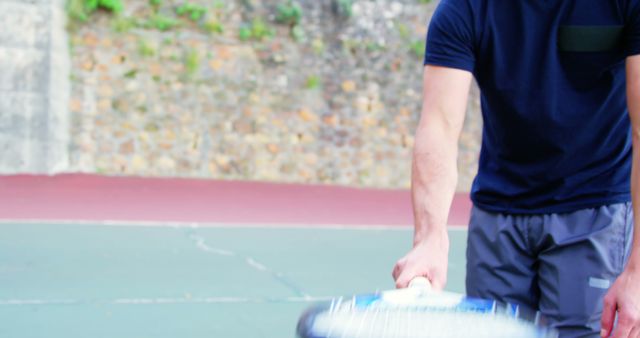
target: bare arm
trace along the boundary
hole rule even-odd
[[[640,55],[632,57],[627,60],[627,94],[629,110],[632,127],[633,153],[631,181],[631,187],[634,216],[634,230],[633,249],[629,264],[630,268],[640,269]]]
[[[442,289],[446,283],[447,258],[449,246],[446,226],[447,218],[457,183],[457,166],[458,140],[464,120],[472,74],[466,71],[442,67],[426,66],[424,73],[424,85],[423,104],[420,122],[417,128],[412,171],[412,190],[415,232],[413,249],[395,265],[393,273],[397,287],[406,287],[411,279],[418,276],[425,276],[429,278],[436,289]]]
[[[604,301],[601,337],[609,337],[613,333],[613,337],[619,338],[634,337],[640,336],[640,56],[628,57],[626,62],[627,72],[627,96],[629,112],[631,121],[633,150],[632,159],[631,190],[634,215],[634,235],[631,255],[625,270],[618,278],[606,295]],[[618,316],[617,328],[613,329],[616,312]]]
[[[458,141],[465,115],[469,89],[472,77],[469,72],[452,69],[427,66],[424,73],[424,94],[422,114],[416,133],[416,139],[413,157],[412,178],[412,191],[415,222],[415,232],[414,243],[421,242],[431,231],[441,232],[446,230],[446,221],[457,183],[457,165]]]

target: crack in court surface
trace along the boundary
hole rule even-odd
[[[314,297],[303,291],[304,290],[294,282],[285,277],[284,273],[273,270],[253,257],[241,255],[233,251],[222,248],[212,246],[207,243],[205,238],[197,233],[199,226],[197,223],[193,223],[189,228],[183,227],[177,229],[183,229],[189,240],[193,242],[198,250],[215,255],[226,257],[239,258],[243,260],[245,265],[249,266],[251,269],[260,273],[266,273],[270,274],[275,282],[283,286],[299,298],[304,299],[313,299]]]

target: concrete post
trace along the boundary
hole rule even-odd
[[[65,23],[64,0],[0,0],[0,174],[27,173],[50,174],[67,170],[69,163],[69,118],[68,103],[70,90],[69,69],[70,62]]]

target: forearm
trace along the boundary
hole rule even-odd
[[[634,234],[632,250],[629,262],[629,265],[632,269],[640,271],[640,55],[627,59],[627,99],[632,128],[632,144],[633,148],[631,182],[631,190],[634,215]]]
[[[432,234],[446,234],[446,222],[457,184],[457,138],[459,131],[457,127],[448,126],[444,122],[434,118],[430,120],[428,119],[419,126],[416,135],[416,145],[413,156],[412,177],[412,191],[415,233],[414,238],[414,245],[420,242]]]
[[[640,131],[633,131],[633,146],[631,182],[631,189],[634,218],[634,235],[631,254],[628,265],[632,270],[640,270],[640,162]]]

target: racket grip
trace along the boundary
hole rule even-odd
[[[409,288],[420,288],[428,290],[431,290],[432,286],[430,281],[427,277],[419,276],[412,279],[409,284]]]

